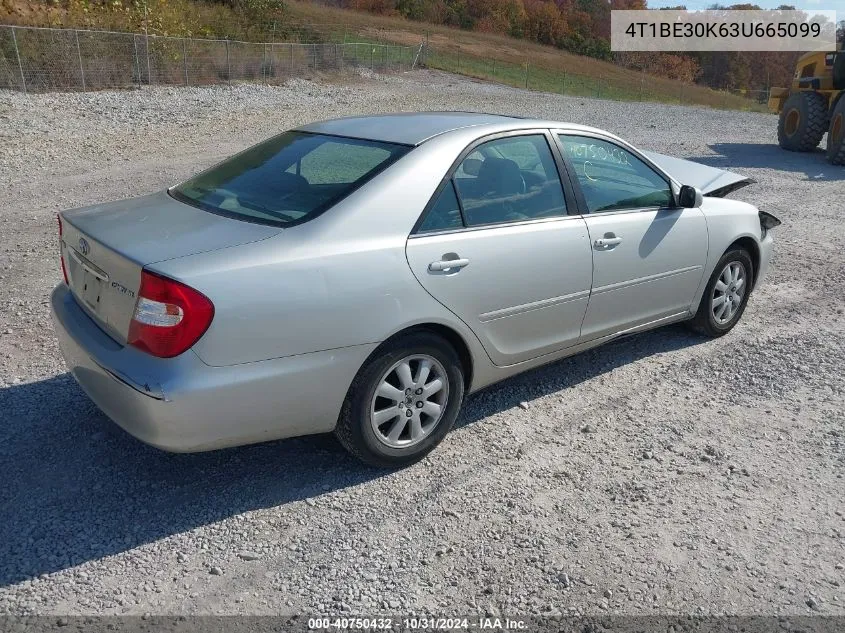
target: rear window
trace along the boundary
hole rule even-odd
[[[299,132],[286,132],[246,150],[171,189],[171,194],[180,201],[211,211],[249,221],[285,226],[305,222],[341,200],[410,150],[408,146],[381,142]]]

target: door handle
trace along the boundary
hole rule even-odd
[[[596,239],[594,242],[594,247],[599,249],[615,247],[621,243],[622,239],[618,237],[606,237],[604,238]]]
[[[462,259],[452,259],[436,261],[429,264],[429,271],[436,272],[440,272],[454,269],[458,270],[469,265],[469,260],[461,258]]]

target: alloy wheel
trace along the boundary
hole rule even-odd
[[[392,448],[407,448],[417,444],[431,434],[445,413],[449,392],[448,378],[445,368],[438,360],[428,355],[418,354],[405,357],[394,364],[381,377],[370,407],[370,423],[375,436],[384,444]]]
[[[713,289],[711,300],[711,312],[717,324],[722,325],[729,323],[739,310],[745,293],[747,282],[745,267],[741,262],[734,261],[727,264],[721,273]]]

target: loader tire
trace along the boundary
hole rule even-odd
[[[821,94],[808,91],[794,93],[787,98],[780,116],[778,127],[778,139],[780,147],[789,151],[804,152],[811,151],[819,145],[828,127],[827,99]]]
[[[831,115],[827,143],[827,157],[830,163],[837,165],[845,165],[845,96],[841,96]]]
[[[839,51],[834,59],[833,70],[833,82],[835,90],[845,90],[845,51]]]

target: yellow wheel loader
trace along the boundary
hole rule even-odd
[[[769,108],[780,115],[778,126],[778,140],[781,147],[790,151],[805,152],[815,150],[827,131],[827,157],[832,164],[845,165],[845,51],[841,50],[834,53],[818,52],[810,53],[800,56],[791,88],[772,88],[769,97]]]

